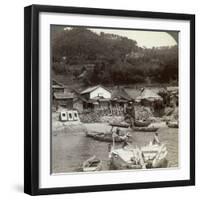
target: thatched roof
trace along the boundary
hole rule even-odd
[[[125,90],[125,91],[131,99],[135,100],[140,94],[142,92],[138,89],[135,89],[127,88],[123,90]]]
[[[124,88],[119,87],[115,88],[112,92],[111,97],[112,100],[123,101],[130,101],[131,99],[131,98],[125,90]]]
[[[163,100],[163,98],[159,95],[152,91],[152,90],[145,88],[142,92],[141,90],[141,94],[136,98],[136,100],[140,100],[145,99],[151,101],[159,100]]]

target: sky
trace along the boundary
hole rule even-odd
[[[130,39],[136,40],[138,45],[138,46],[143,47],[150,48],[155,47],[166,46],[170,46],[177,45],[177,44],[174,38],[166,32],[154,31],[149,31],[131,30],[126,30],[108,29],[97,29],[91,28],[90,30],[97,33],[98,35],[101,32],[114,34],[127,37]]]

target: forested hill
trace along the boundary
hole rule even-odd
[[[68,80],[67,84],[71,84],[78,82],[86,86],[99,84],[110,85],[117,85],[145,83],[168,83],[177,82],[178,78],[178,46],[153,48],[143,48],[138,46],[136,41],[118,35],[103,33],[97,34],[85,28],[69,28],[64,30],[63,27],[52,26],[51,34],[52,62],[53,76],[59,77],[63,80]]]

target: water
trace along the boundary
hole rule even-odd
[[[79,130],[77,131],[70,132],[65,129],[58,131],[54,131],[52,142],[52,167],[53,173],[59,173],[80,171],[80,168],[83,162],[93,155],[102,160],[108,160],[108,142],[102,142],[91,139],[93,138],[86,137],[84,132]],[[160,141],[166,144],[168,149],[168,153],[167,158],[169,161],[169,165],[174,167],[178,167],[178,129],[160,128],[159,131],[159,135]],[[145,132],[132,132],[133,141],[132,146],[141,146],[149,143],[149,142],[153,137],[153,133]],[[109,130],[109,126],[102,124],[86,124],[86,128],[89,130],[105,131]]]

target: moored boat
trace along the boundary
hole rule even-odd
[[[129,124],[125,122],[113,122],[108,124],[111,125],[109,126],[116,127],[126,128],[130,127],[130,124]]]
[[[176,121],[169,121],[167,122],[166,123],[169,128],[178,128],[178,122]]]
[[[166,167],[168,166],[168,162],[166,158],[166,157],[168,153],[166,145],[164,144],[158,145],[160,144],[154,144],[154,146],[151,142],[149,145],[141,147],[141,149],[144,161],[146,164],[146,168],[161,168]]]
[[[102,163],[101,160],[97,159],[95,155],[91,157],[90,158],[83,162],[82,168],[84,172],[100,171],[102,167]]]
[[[145,120],[137,120],[134,122],[134,126],[137,127],[146,127],[150,125],[151,121]]]
[[[168,166],[168,161],[166,158],[168,152],[166,147],[164,144],[160,145],[152,145],[151,142],[148,146],[144,146],[140,148],[124,147],[126,148],[113,149],[111,150],[109,155],[111,163],[112,166],[116,169],[136,169],[157,168],[163,168]]]
[[[109,133],[97,132],[89,132],[91,133],[87,133],[86,136],[89,137],[90,137],[96,140],[107,142],[113,142],[113,136],[114,138],[116,143],[124,142],[126,140],[131,141],[131,137],[132,136],[123,134],[119,135],[116,135],[116,133],[114,137],[113,134],[114,133],[107,132]]]
[[[133,129],[134,131],[143,132],[156,132],[158,129],[158,127],[152,127],[154,126],[150,127],[134,127]]]
[[[132,129],[135,131],[138,131],[143,132],[141,131],[146,132],[154,132],[158,130],[158,127],[153,126],[147,126],[148,127],[144,126],[145,125],[147,125],[147,123],[150,124],[149,120],[148,122],[146,122],[146,124],[144,124],[143,125],[142,127],[142,121],[141,123],[140,121],[140,124],[141,126],[136,126]],[[122,122],[118,123],[110,123],[109,125],[113,127],[129,128],[131,126],[127,123],[125,122]],[[138,120],[137,123],[136,121],[137,125],[139,125],[139,124]]]
[[[125,169],[141,169],[143,168],[142,164],[138,158],[139,158],[139,152],[135,149],[120,148],[121,149],[117,149],[111,150],[110,155],[109,155],[112,168],[120,170]]]

